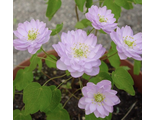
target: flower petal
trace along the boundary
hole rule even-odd
[[[67,70],[67,68],[65,64],[60,60],[58,60],[56,64],[58,69],[63,70]]]

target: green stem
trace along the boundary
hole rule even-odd
[[[67,74],[65,74],[61,76],[57,76],[50,79],[45,82],[42,86],[44,86],[50,81],[54,79],[60,78],[65,76]]]
[[[101,60],[105,60],[113,56],[119,52],[115,52],[115,53],[109,56],[104,59]]]
[[[79,22],[79,17],[77,9],[77,5],[75,3],[75,11],[77,19],[77,22]]]
[[[81,90],[82,88],[82,83],[80,77],[79,78],[79,82]]]
[[[61,42],[61,38],[57,32],[57,35]]]
[[[69,78],[60,84],[58,85],[56,89],[58,89],[61,85],[65,83],[73,77],[71,77]]]
[[[74,97],[74,94],[78,91],[82,89],[81,88],[77,89],[73,94],[72,93],[68,100],[64,103],[63,108],[64,108],[67,103],[71,98],[73,95]]]
[[[49,59],[42,57],[38,57],[38,58],[50,61],[51,62],[56,63],[50,59]]]
[[[95,29],[93,28],[92,28],[89,33],[88,35]]]
[[[41,46],[41,50],[48,56],[55,61],[58,61],[56,60],[49,55],[46,51],[45,52]]]

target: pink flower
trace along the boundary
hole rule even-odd
[[[118,54],[121,60],[127,59],[127,57],[136,59],[137,60],[142,60],[142,57],[140,56],[142,53],[142,34],[141,32],[136,34],[137,35],[133,35],[133,31],[132,31],[131,27],[130,27],[126,25],[126,26],[121,28],[121,30],[118,26],[116,32],[113,31],[110,35],[111,39],[113,40],[116,45],[116,48],[118,52]]]
[[[104,118],[110,114],[108,113],[112,113],[113,111],[113,106],[120,103],[120,101],[118,97],[116,96],[117,92],[115,90],[111,90],[111,82],[108,80],[102,80],[101,82],[97,83],[97,85],[93,84],[95,83],[88,82],[86,86],[82,88],[82,92],[84,96],[79,100],[78,107],[82,109],[85,109],[85,114],[87,115],[93,113],[94,113],[97,118],[99,117]]]
[[[98,59],[105,53],[106,49],[104,48],[103,48],[101,44],[97,45],[96,46],[97,41],[97,37],[93,34],[87,35],[85,31],[78,29],[80,30],[72,31],[68,31],[68,33],[62,33],[61,38],[61,42],[60,42],[57,44],[52,45],[60,57],[60,58],[57,62],[57,68],[61,70],[67,70],[72,74],[70,75],[76,78],[81,76],[85,73],[89,75],[94,76],[98,74],[99,72],[99,67],[101,63],[102,62]]]
[[[92,5],[90,9],[89,7],[88,13],[85,14],[86,18],[92,22],[92,26],[96,29],[99,30],[101,29],[105,32],[109,34],[111,31],[115,31],[113,30],[117,27],[117,23],[113,23],[117,20],[114,18],[114,14],[111,13],[111,10],[107,10],[107,7],[105,6],[101,8],[102,7],[98,8],[97,6],[93,5]]]
[[[33,18],[30,22],[27,21],[23,23],[19,23],[18,26],[17,30],[15,32],[14,30],[14,35],[18,38],[13,41],[13,46],[14,44],[15,49],[23,51],[26,50],[28,50],[29,53],[34,54],[39,50],[42,45],[43,44],[47,42],[50,38],[51,30],[48,30],[48,28],[46,28],[46,23],[41,22],[38,20],[35,21]]]

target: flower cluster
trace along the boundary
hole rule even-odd
[[[95,76],[99,74],[100,70],[99,66],[102,64],[100,58],[105,54],[106,50],[101,44],[97,44],[97,36],[91,33],[93,29],[88,33],[80,29],[69,31],[66,33],[62,33],[61,37],[61,41],[56,44],[51,45],[57,53],[60,58],[55,62],[58,69],[63,70],[68,70],[71,76],[75,78],[81,77],[84,73],[90,76]],[[88,13],[85,14],[86,18],[91,22],[93,27],[97,30],[102,30],[108,34],[109,34],[112,40],[116,45],[116,49],[121,60],[129,58],[133,58],[137,60],[142,60],[141,53],[142,55],[142,34],[141,32],[134,35],[131,27],[127,26],[121,28],[117,27],[117,23],[115,23],[116,19],[114,18],[114,14],[111,13],[111,10],[107,10],[106,6],[98,8],[97,6],[93,5],[88,9]],[[113,112],[113,106],[118,104],[121,102],[117,96],[117,91],[111,89],[112,87],[110,80],[102,80],[95,85],[94,83],[88,82],[86,86],[82,88],[83,97],[79,100],[78,107],[85,110],[86,115],[94,113],[97,118],[99,117],[104,118]],[[42,44],[46,43],[50,39],[50,35],[52,31],[46,28],[46,24],[37,20],[32,19],[30,22],[27,21],[23,23],[19,23],[16,31],[14,31],[14,35],[18,38],[13,41],[14,49],[21,50],[28,50],[29,53],[34,54],[42,47]],[[40,59],[46,59],[45,57]],[[108,56],[110,57],[115,54]]]
[[[115,90],[111,90],[111,82],[108,80],[103,80],[96,85],[93,83],[89,82],[88,81],[87,86],[83,87],[82,90],[83,97],[79,100],[78,107],[82,109],[85,109],[85,114],[87,115],[93,113],[94,113],[97,118],[99,117],[104,118],[110,114],[108,113],[112,113],[113,111],[113,106],[120,103],[120,101],[118,97],[116,96],[117,92]]]
[[[85,31],[79,29],[75,31],[68,31],[68,33],[62,33],[61,40],[62,41],[57,44],[52,45],[60,57],[60,58],[57,62],[57,68],[61,70],[67,70],[72,74],[70,75],[76,78],[81,76],[85,73],[89,75],[94,76],[98,74],[99,72],[99,67],[101,63],[102,62],[98,59],[105,53],[106,49],[104,48],[103,48],[101,44],[97,45],[96,46],[97,41],[97,37],[93,34],[87,35]]]

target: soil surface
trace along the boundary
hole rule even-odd
[[[129,111],[129,113],[124,120],[142,120],[142,94],[136,91],[136,95],[134,96],[128,95],[125,91],[121,90],[118,90],[116,87],[112,88],[118,91],[117,95],[121,101],[121,103],[115,106],[114,107],[114,111],[112,115],[112,120],[121,120]],[[85,120],[85,114],[84,110],[78,108],[78,99],[82,97],[81,91],[77,91],[74,95],[76,95],[70,99],[65,106],[65,109],[69,112],[70,118],[72,120]],[[34,76],[38,76],[39,77],[34,77],[34,82],[39,82],[42,86],[50,77],[60,76],[66,73],[57,69],[52,68],[48,68],[44,62],[43,65],[44,66],[42,69],[43,72],[41,72],[36,69],[34,72]],[[69,89],[62,87],[60,89],[62,94],[62,98],[61,102],[63,106],[65,102],[66,102],[74,91],[79,88],[79,83],[78,79],[70,80],[73,81],[68,83],[71,83],[71,88]],[[15,94],[13,105],[13,109],[22,109],[24,105],[23,100],[23,96],[22,94]],[[46,120],[46,116],[45,113],[39,111],[36,113],[31,115],[32,119],[33,120]],[[66,76],[60,79],[60,78],[54,81],[49,81],[51,82],[47,83],[47,86],[52,85],[56,85],[56,86],[62,82],[62,81],[67,79],[71,76],[68,77]],[[83,83],[83,87],[87,82],[88,81],[81,79]],[[46,74],[47,74],[47,76],[43,75]],[[19,91],[15,91],[17,92],[19,93]]]

